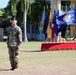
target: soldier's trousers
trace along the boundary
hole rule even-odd
[[[19,56],[19,51],[16,46],[9,46],[8,49],[9,47],[8,53],[9,51],[9,57],[10,63],[12,68],[17,68],[18,66],[19,59],[18,54]]]

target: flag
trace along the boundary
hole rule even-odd
[[[57,18],[56,19],[57,26],[58,25],[69,25],[76,24],[76,8],[69,10],[67,13]]]
[[[45,15],[45,9],[42,14],[42,16],[40,24],[39,30],[43,30],[44,25]]]
[[[62,12],[64,11],[61,11],[57,10],[59,11],[54,11],[54,15],[52,24],[51,25],[52,32],[51,36],[53,37],[50,38],[54,39],[57,35],[58,36],[59,31],[61,27],[62,26],[58,26],[56,23],[56,18],[57,18],[65,13]]]
[[[51,27],[52,25],[51,32],[51,39],[54,39],[55,35],[56,23],[53,24],[52,22],[52,24]]]
[[[49,38],[53,37],[50,35],[52,34],[52,30],[51,30],[50,26],[52,22],[53,17],[52,10],[50,10],[49,19],[48,25],[46,33],[47,33],[47,37]]]
[[[58,33],[61,32],[61,36],[64,37],[65,37],[66,27],[68,26],[64,25],[60,25],[60,26],[55,23],[56,24],[56,28],[54,33],[55,33],[57,37],[58,35]],[[65,15],[64,14],[64,12],[62,11],[57,11],[56,16],[57,19],[59,16]],[[55,20],[56,20],[56,19],[55,19]]]
[[[58,33],[61,32],[61,36],[64,38],[66,33],[66,29],[67,25],[62,25],[58,27]]]
[[[56,21],[56,17],[57,18],[60,16],[59,11],[58,9],[57,13],[55,10],[54,18]]]
[[[43,30],[44,26],[45,14],[45,9],[42,14],[42,16],[39,28],[40,32],[40,39],[42,39],[43,35]]]
[[[58,26],[56,24],[56,18],[59,17],[59,10],[56,12],[55,10],[54,13],[53,20],[51,26],[50,27],[52,31],[51,35],[51,39],[54,39],[55,35],[57,36],[58,34]]]
[[[45,35],[45,40],[47,36],[47,32],[46,34],[48,24],[49,18],[49,11],[46,11],[45,14],[45,18],[44,23],[43,32]]]

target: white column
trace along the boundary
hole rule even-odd
[[[51,6],[53,12],[54,10],[54,0],[50,0],[51,4],[50,2]]]
[[[58,8],[60,14],[61,8],[61,0],[57,0]]]
[[[54,12],[54,10],[58,10],[61,11],[61,0],[50,0],[52,9]]]
[[[76,6],[76,1],[72,0],[74,1],[71,1],[71,8],[75,8]]]

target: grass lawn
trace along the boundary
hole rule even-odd
[[[42,51],[40,50],[41,46],[41,43],[43,42],[23,42],[20,47],[20,56],[19,54],[20,58],[20,66],[21,64],[20,69],[21,70],[22,67],[23,71],[20,71],[20,72],[24,73],[22,72],[26,70],[27,72],[29,68],[30,69],[27,75],[31,75],[33,74],[31,73],[36,73],[32,75],[47,75],[47,74],[44,73],[43,70],[47,70],[44,72],[48,73],[46,72],[50,73],[48,75],[50,75],[51,72],[52,74],[53,75],[75,75],[76,73],[76,69],[75,71],[76,65],[76,51],[74,50],[70,51],[72,50],[66,51],[68,50],[64,51]],[[7,46],[5,42],[0,42],[0,64],[1,68],[0,69],[4,67],[5,65],[7,69],[9,67],[11,66],[7,63],[9,63],[8,52]],[[63,71],[64,69],[65,73]],[[41,74],[38,73],[41,72]],[[55,73],[56,71],[57,73],[57,74]],[[73,71],[70,70],[72,69]],[[25,74],[20,74],[23,75]],[[28,67],[25,67],[26,66]],[[39,74],[36,74],[37,73]]]
[[[46,60],[44,61],[51,59],[76,59],[76,51],[75,50],[71,51],[72,50],[68,51],[45,51],[41,52],[40,47],[41,49],[41,42],[25,42],[27,43],[23,42],[20,47],[20,57],[22,61],[29,61],[27,62],[34,60],[34,61],[37,60]],[[0,62],[6,61],[7,63],[6,58],[8,58],[8,50],[7,46],[5,42],[0,42]]]

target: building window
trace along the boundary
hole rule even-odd
[[[70,10],[71,1],[61,1],[61,9],[66,12],[66,11]]]

